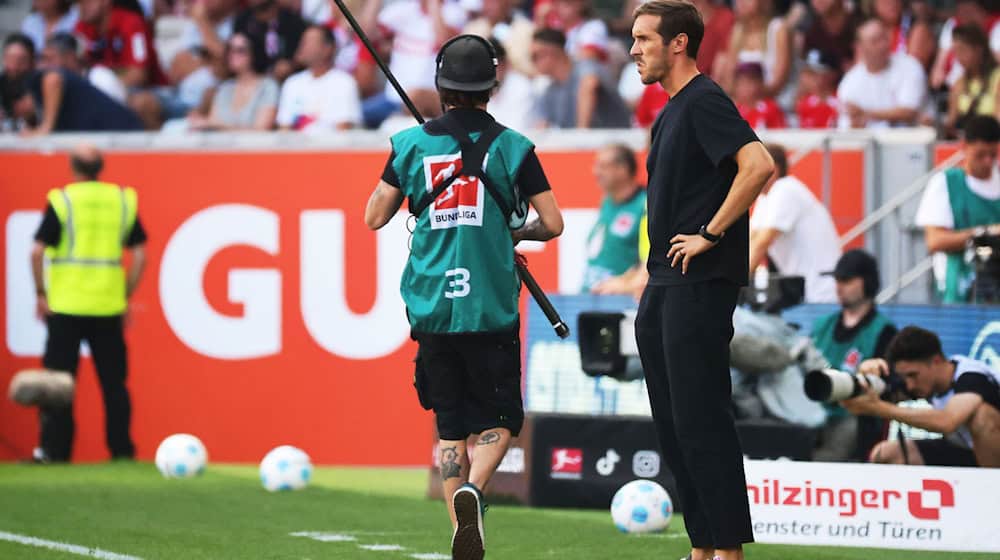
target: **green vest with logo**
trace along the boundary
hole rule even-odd
[[[986,199],[973,192],[967,185],[965,172],[960,168],[949,168],[945,172],[948,194],[954,221],[954,230],[959,230],[1000,223],[1000,201]],[[946,303],[958,303],[968,301],[975,276],[974,266],[965,260],[965,251],[948,253],[944,289],[939,291],[939,297]]]
[[[401,291],[412,331],[427,333],[463,333],[512,330],[518,322],[520,281],[516,271],[513,246],[508,219],[477,177],[460,176],[418,216],[414,225],[409,256],[401,281]],[[428,134],[421,126],[399,132],[391,138],[394,154],[393,167],[401,183],[403,194],[412,202],[417,201],[462,168],[460,145],[452,136]],[[483,162],[485,173],[510,208],[516,207],[515,180],[522,162],[534,146],[526,137],[510,129],[504,129],[490,145]],[[472,132],[471,140],[478,140],[482,133]]]
[[[605,197],[599,211],[598,219],[587,238],[588,259],[582,289],[586,293],[596,284],[608,278],[620,275],[639,262],[639,232],[646,203],[646,192],[640,189],[634,196],[620,204],[615,203],[611,197]]]
[[[58,246],[45,249],[49,262],[47,269],[47,302],[52,312],[80,316],[110,316],[122,314],[126,308],[126,281],[122,261],[123,245],[135,222],[137,213],[137,196],[134,189],[96,181],[75,183],[49,191],[48,200],[61,224],[61,238]]]
[[[875,317],[861,328],[853,338],[845,341],[839,341],[834,338],[834,333],[841,316],[840,311],[818,319],[814,325],[811,337],[815,345],[832,367],[853,374],[861,361],[875,357],[875,352],[879,337],[885,327],[892,325],[892,321],[876,310]],[[841,417],[847,414],[845,410],[836,403],[824,403],[829,418]]]

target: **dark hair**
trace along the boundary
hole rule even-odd
[[[533,32],[533,40],[543,43],[556,46],[561,49],[565,49],[566,41],[566,36],[562,31],[550,28],[543,28]]]
[[[979,52],[981,59],[980,67],[977,72],[978,76],[984,79],[988,78],[997,64],[992,52],[987,34],[980,26],[972,24],[964,24],[954,28],[952,34],[954,41],[962,41],[975,49]],[[967,77],[966,82],[967,89],[969,81]],[[966,71],[968,76],[968,68]]]
[[[61,54],[71,53],[75,56],[79,55],[79,42],[73,34],[66,32],[59,32],[51,35],[45,40],[45,46],[55,48]]]
[[[783,177],[787,175],[788,167],[787,153],[783,146],[775,143],[769,143],[764,145],[774,161],[775,167],[779,177]]]
[[[621,143],[613,143],[604,148],[613,152],[615,162],[626,167],[628,172],[631,177],[635,177],[638,169],[637,162],[634,151],[626,145]]]
[[[886,351],[886,359],[891,364],[901,361],[928,361],[936,356],[943,356],[941,342],[937,335],[925,329],[913,325],[902,328],[891,340]]]
[[[16,44],[20,45],[27,50],[32,61],[34,61],[36,54],[35,44],[31,38],[24,34],[19,32],[16,32],[9,35],[4,39],[3,46],[4,51],[10,46]]]
[[[71,155],[70,159],[71,169],[77,174],[85,178],[92,180],[96,180],[103,168],[103,159],[99,155],[96,159],[90,160],[85,160]]]
[[[451,89],[442,88],[438,90],[440,98],[441,104],[445,106],[452,106],[458,108],[475,108],[481,105],[488,103],[493,90],[487,90],[471,92],[453,90]]]
[[[689,58],[696,59],[704,34],[704,22],[699,12],[695,6],[686,0],[651,0],[640,5],[633,11],[633,18],[643,15],[649,15],[658,16],[660,19],[657,31],[665,44],[681,33],[687,35],[688,39],[686,53]]]
[[[997,143],[1000,142],[1000,124],[994,116],[976,115],[969,117],[965,125],[963,138],[966,143],[975,142]]]
[[[337,47],[336,39],[334,35],[332,30],[328,27],[321,25],[315,24],[307,27],[306,31],[313,30],[319,31],[323,40],[326,44],[335,48]]]
[[[14,106],[16,102],[29,93],[28,88],[28,84],[31,73],[25,76],[15,77],[7,75],[0,75],[0,106],[8,117],[12,117],[14,112]]]
[[[488,40],[492,47],[496,56],[498,64],[502,64],[506,61],[507,57],[507,53],[505,48],[499,40],[495,37],[491,36]]]
[[[270,67],[270,62],[265,46],[264,42],[253,36],[245,33],[241,31],[237,31],[232,34],[226,43],[226,52],[227,72],[228,70],[228,56],[232,40],[238,37],[242,37],[247,40],[249,48],[249,53],[251,60],[251,67],[254,73],[259,74],[266,74]]]

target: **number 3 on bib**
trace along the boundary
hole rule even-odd
[[[449,290],[444,293],[445,297],[450,299],[455,298],[459,298],[467,296],[470,292],[470,284],[469,286],[470,273],[468,269],[464,268],[456,268],[445,271],[446,278],[449,279],[448,286]]]

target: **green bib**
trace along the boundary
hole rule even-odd
[[[618,205],[609,197],[605,197],[599,211],[598,219],[587,238],[588,259],[582,289],[586,293],[596,284],[608,278],[620,275],[639,262],[639,232],[646,203],[646,191],[640,190],[630,199]]]
[[[833,368],[841,370],[852,374],[863,360],[875,357],[875,351],[878,339],[884,328],[892,324],[890,320],[880,312],[876,312],[875,317],[863,327],[857,333],[852,339],[845,341],[837,341],[834,337],[834,332],[837,324],[840,319],[840,311],[821,318],[814,325],[811,337],[814,343]],[[829,418],[838,417],[846,415],[846,411],[836,403],[824,403]]]
[[[414,227],[410,253],[401,281],[401,291],[412,331],[430,333],[463,333],[499,331],[513,329],[520,319],[518,305],[520,281],[516,271],[508,219],[477,177],[460,176],[417,217]],[[412,201],[417,201],[462,168],[460,144],[452,136],[428,134],[423,127],[414,127],[394,135],[391,140],[394,153],[393,167],[400,180],[403,194]],[[527,138],[506,128],[490,146],[483,163],[485,173],[509,207],[515,208],[515,180],[521,164],[534,145]],[[471,136],[476,141],[481,134],[475,131]]]
[[[967,186],[965,172],[960,168],[950,168],[945,171],[948,193],[954,221],[954,230],[959,230],[1000,223],[1000,200],[988,200],[978,195]],[[944,290],[939,290],[939,296],[944,303],[959,303],[968,301],[972,284],[975,278],[974,266],[966,260],[964,251],[947,253],[947,263]]]

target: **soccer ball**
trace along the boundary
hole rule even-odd
[[[621,531],[627,533],[640,533],[659,532],[665,530],[669,525],[673,511],[672,501],[666,490],[656,482],[649,480],[634,480],[621,487],[614,496],[611,507],[611,515],[616,527]]]
[[[203,472],[208,460],[206,448],[196,436],[181,433],[169,436],[163,440],[156,451],[155,464],[163,476],[167,478],[188,478],[199,475]]]
[[[311,477],[313,468],[309,457],[303,450],[287,445],[283,445],[275,448],[266,455],[261,462],[260,467],[261,482],[264,488],[269,491],[299,490],[307,486]]]

